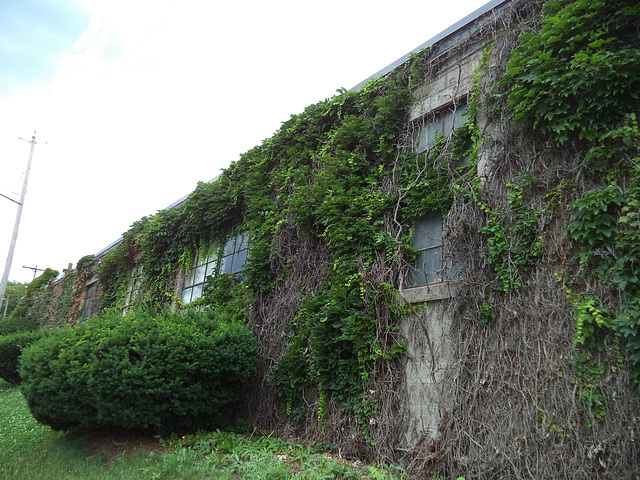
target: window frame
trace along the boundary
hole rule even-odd
[[[99,302],[99,298],[100,288],[99,281],[96,279],[91,282],[86,284],[83,302],[81,310],[80,317],[83,321],[88,319],[92,317],[94,313],[98,311],[97,304]]]
[[[183,305],[189,304],[202,297],[205,285],[208,283],[208,277],[215,277],[222,274],[231,274],[235,276],[239,276],[245,271],[248,264],[249,240],[246,232],[238,232],[227,237],[227,239],[214,249],[214,251],[205,257],[198,255],[195,259],[191,268],[185,272],[182,288],[181,300]],[[227,264],[231,266],[225,271]]]
[[[221,250],[221,253],[219,259],[219,269],[218,274],[230,274],[235,275],[240,273],[246,269],[248,254],[248,237],[245,232],[240,232],[229,237]],[[226,263],[230,259],[230,264]],[[228,270],[226,265],[230,265]]]
[[[416,124],[413,135],[412,148],[414,153],[419,154],[427,152],[437,145],[439,138],[449,138],[453,132],[467,121],[464,116],[469,109],[468,103],[464,100],[459,101],[450,103],[424,116],[419,120],[414,123]]]
[[[432,213],[423,216],[416,220],[411,237],[412,244],[418,253],[414,261],[410,266],[404,281],[406,288],[416,288],[448,282],[454,274],[453,267],[445,257],[446,251],[444,244],[443,235],[445,220],[442,215]],[[469,111],[469,106],[465,98],[450,103],[439,108],[422,117],[419,124],[417,121],[413,136],[413,152],[419,155],[428,154],[438,144],[441,139],[449,139],[467,120],[464,115]],[[434,261],[428,256],[434,256],[439,255],[438,260]],[[436,232],[435,236],[431,236],[430,230]],[[420,230],[424,230],[424,234],[420,234]]]
[[[437,214],[430,214],[424,216],[417,220],[412,231],[411,240],[414,247],[418,254],[409,269],[406,276],[405,281],[406,288],[413,288],[442,283],[448,281],[448,266],[445,257],[445,249],[443,239],[444,220],[442,216]],[[427,258],[436,256],[438,255],[437,267],[434,262],[428,262]],[[422,266],[418,265],[423,258]],[[433,268],[428,268],[428,264]]]

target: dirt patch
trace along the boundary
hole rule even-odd
[[[164,446],[159,436],[147,431],[137,430],[109,429],[103,429],[90,432],[85,432],[81,434],[85,439],[85,444],[87,447],[87,459],[99,457],[105,458],[105,467],[109,467],[113,462],[117,458],[124,454],[127,455],[155,453],[160,454],[173,451],[175,449]]]

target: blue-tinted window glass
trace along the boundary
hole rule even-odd
[[[223,273],[235,274],[244,270],[247,262],[248,240],[248,236],[244,233],[240,233],[228,239],[214,254],[213,254],[204,259],[196,259],[192,268],[185,275],[182,300],[184,305],[202,296],[203,287],[207,282],[208,277]]]
[[[184,289],[182,295],[182,303],[186,305],[187,304],[191,302],[191,296],[193,288],[191,287]]]
[[[195,285],[193,288],[191,297],[191,301],[193,301],[201,297],[202,296],[204,283],[200,283],[202,284]]]
[[[435,145],[438,137],[441,136],[447,137],[457,128],[463,125],[466,119],[463,115],[468,108],[466,104],[460,105],[452,105],[434,114],[431,118],[427,117],[423,124],[415,131],[414,138],[414,152],[421,153],[426,151]]]
[[[194,284],[198,284],[204,282],[205,280],[206,265],[200,265],[196,267],[193,282]]]
[[[418,250],[438,246],[442,244],[442,217],[438,215],[431,215],[420,219],[416,222],[412,236],[413,247]]]
[[[408,273],[406,282],[408,287],[424,286],[433,283],[442,282],[445,278],[445,271],[444,252],[442,243],[442,217],[438,215],[430,215],[420,219],[416,222],[414,230],[412,234],[412,242],[415,249],[418,250],[418,255]]]
[[[244,269],[246,265],[247,255],[247,251],[248,250],[244,249],[238,252],[234,257],[233,264],[233,269],[234,273],[239,271],[244,270]]]
[[[224,250],[223,255],[227,256],[228,255],[232,255],[234,252],[235,247],[236,239],[235,237],[231,237],[226,243]]]

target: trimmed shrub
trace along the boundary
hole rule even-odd
[[[38,318],[32,317],[11,317],[0,320],[0,336],[13,334],[18,332],[33,331],[39,329],[41,326]]]
[[[223,426],[229,419],[232,405],[255,368],[257,356],[256,340],[245,325],[227,321],[229,317],[211,312],[164,312],[157,316],[145,310],[122,316],[117,312],[107,312],[71,329],[57,331],[24,351],[21,372],[24,393],[32,413],[37,420],[59,430],[102,427],[146,428],[165,433]]]
[[[30,345],[40,339],[45,335],[45,330],[41,329],[40,330],[20,332],[8,335],[0,336],[0,377],[6,381],[13,384],[19,384],[21,380],[19,372],[19,359],[24,348]]]

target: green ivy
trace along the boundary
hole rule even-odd
[[[613,325],[613,318],[611,310],[603,305],[598,297],[593,294],[584,293],[573,296],[569,290],[568,297],[575,309],[576,330],[574,338],[574,345],[599,350],[605,348],[601,338],[611,332]]]
[[[310,106],[284,123],[275,135],[242,155],[212,183],[201,183],[181,205],[136,222],[119,243],[101,259],[97,272],[103,290],[102,307],[123,307],[134,266],[143,265],[139,302],[150,302],[160,307],[174,301],[170,293],[178,270],[191,267],[196,256],[209,254],[235,232],[244,231],[251,240],[247,269],[239,286],[228,276],[213,277],[197,305],[217,310],[232,310],[235,317],[262,293],[269,293],[277,281],[286,281],[287,269],[275,269],[272,256],[274,241],[282,227],[293,225],[301,234],[312,237],[329,252],[330,264],[318,292],[309,293],[289,329],[291,338],[286,354],[277,363],[272,375],[277,392],[295,409],[303,405],[302,388],[316,389],[323,404],[330,399],[342,408],[358,414],[362,423],[376,409],[366,397],[370,372],[376,362],[402,354],[402,345],[380,343],[378,317],[379,308],[389,310],[392,322],[397,319],[392,293],[385,284],[370,284],[361,275],[376,258],[395,258],[399,246],[385,229],[385,220],[397,205],[398,193],[382,187],[393,175],[399,154],[398,144],[410,98],[402,73],[394,77],[370,83],[358,92],[340,91],[335,97]],[[426,208],[445,210],[450,198],[450,176],[443,175],[437,190],[449,196],[419,205],[419,197],[436,185],[430,172],[405,201],[414,205],[412,213],[401,219],[409,230],[413,218]],[[414,154],[404,151],[400,153],[410,159]]]
[[[509,91],[509,105],[513,107],[516,120],[530,122],[554,143],[563,144],[571,138],[594,140],[631,110],[640,98],[640,43],[636,25],[640,16],[640,4],[631,0],[551,0],[545,4],[541,30],[536,33],[525,33],[520,38],[520,45],[513,51],[504,80],[505,84],[513,85]]]
[[[101,309],[105,309],[116,308],[121,310],[124,306],[127,289],[131,276],[132,271],[136,263],[136,257],[140,250],[141,235],[148,218],[145,217],[135,223],[130,230],[124,233],[121,241],[117,244],[102,257],[99,264],[96,269],[96,273],[99,279],[102,289]]]
[[[509,86],[508,98],[517,122],[530,125],[544,135],[550,143],[558,146],[571,142],[584,152],[583,163],[586,180],[591,187],[573,202],[574,219],[568,227],[568,233],[576,248],[577,271],[571,281],[576,281],[578,273],[594,279],[613,293],[607,298],[599,298],[581,284],[576,284],[570,298],[575,309],[576,327],[575,343],[581,355],[577,370],[588,368],[581,364],[591,353],[605,348],[604,338],[611,334],[625,347],[632,367],[632,376],[637,382],[640,377],[640,247],[640,208],[640,138],[636,117],[640,107],[640,38],[637,27],[640,10],[638,2],[627,0],[552,0],[545,4],[540,31],[522,35],[509,63],[502,83]],[[603,398],[596,398],[596,403],[604,402]]]
[[[77,263],[76,270],[80,278],[85,279],[85,280],[91,276],[93,269],[95,259],[94,255],[87,255],[79,259]]]
[[[243,302],[247,295],[246,289],[246,285],[242,283],[242,275],[222,274],[215,277],[210,277],[203,289],[203,296],[188,306],[191,308],[196,308],[206,307],[214,311],[225,313],[236,322],[241,323],[245,321],[245,314]]]
[[[382,87],[371,83],[360,92],[343,92],[320,110],[322,116],[316,118],[317,106],[304,118],[295,118],[284,126],[285,137],[276,136],[269,146],[273,148],[274,143],[287,145],[286,155],[280,157],[281,167],[274,177],[278,188],[275,202],[285,218],[292,218],[299,229],[305,229],[323,241],[331,253],[332,261],[320,290],[307,296],[290,328],[291,339],[285,354],[270,373],[276,389],[286,401],[288,411],[302,415],[304,389],[317,388],[320,400],[318,417],[322,423],[326,402],[330,398],[343,409],[355,412],[362,420],[374,411],[365,399],[369,383],[369,373],[377,360],[401,353],[402,347],[379,344],[376,305],[391,309],[392,297],[382,285],[370,285],[363,280],[360,270],[381,254],[386,257],[396,251],[397,245],[384,229],[384,217],[392,213],[396,198],[379,187],[383,179],[391,174],[397,153],[395,146],[408,100],[405,90],[393,84]],[[303,145],[301,131],[311,133]],[[297,132],[296,137],[288,137],[291,132]],[[315,127],[309,131],[309,122]]]
[[[395,303],[394,275],[412,255],[407,232],[398,239],[390,234],[390,218],[395,218],[408,233],[417,219],[429,213],[446,214],[453,201],[455,183],[462,178],[474,176],[481,135],[475,122],[475,106],[465,125],[449,138],[442,137],[427,155],[418,155],[401,144],[410,97],[411,69],[424,69],[429,51],[414,57],[414,67],[400,68],[394,75],[366,84],[359,92],[340,90],[336,96],[306,108],[301,114],[291,116],[273,137],[245,153],[212,183],[200,183],[182,204],[136,222],[117,245],[101,258],[96,270],[102,289],[102,308],[124,308],[134,269],[142,265],[141,282],[134,304],[149,303],[159,308],[175,302],[173,287],[178,271],[190,268],[196,258],[210,254],[235,232],[245,232],[251,240],[248,263],[241,285],[228,275],[211,278],[202,298],[194,306],[230,312],[234,319],[251,312],[256,297],[270,294],[277,282],[287,282],[289,264],[282,266],[273,259],[274,243],[284,228],[295,230],[300,238],[311,238],[328,257],[327,269],[318,279],[320,286],[309,291],[303,286],[304,299],[287,331],[290,339],[283,357],[278,360],[270,375],[289,412],[303,414],[306,391],[319,397],[318,417],[322,423],[329,401],[356,416],[366,436],[368,420],[378,409],[370,394],[371,373],[377,363],[393,359],[404,353],[404,345],[394,340],[393,329],[405,313]],[[389,274],[371,282],[366,274],[379,259],[386,259]]]
[[[47,268],[43,273],[27,285],[25,294],[20,300],[11,314],[9,318],[25,318],[32,314],[32,309],[38,293],[49,286],[58,275],[58,271]]]
[[[640,379],[640,291],[640,250],[638,246],[640,242],[640,220],[638,216],[640,201],[640,169],[638,166],[640,155],[633,160],[614,165],[608,169],[608,182],[599,188],[587,192],[572,204],[576,211],[575,219],[568,227],[569,235],[580,247],[575,257],[581,269],[618,292],[619,304],[606,307],[610,313],[606,316],[610,319],[607,325],[617,334],[625,346],[633,367],[632,375],[636,382]],[[586,300],[576,305],[577,310],[592,307]],[[638,150],[636,146],[628,152],[638,155]],[[636,141],[640,138],[637,134]]]
[[[525,204],[522,185],[510,182],[506,186],[509,193],[509,210],[495,211],[484,204],[480,205],[488,215],[487,224],[479,230],[486,237],[489,259],[497,275],[496,289],[507,294],[511,288],[515,289],[525,286],[519,276],[521,272],[526,272],[537,263],[542,251],[543,236],[542,231],[549,221],[549,217],[544,214],[552,209],[552,204],[548,203],[542,210],[534,210]],[[531,174],[520,176],[519,181],[525,185],[534,183],[536,179]]]

